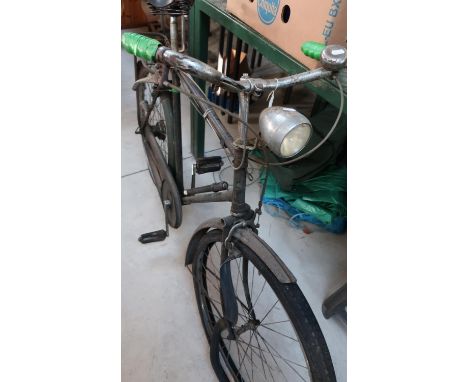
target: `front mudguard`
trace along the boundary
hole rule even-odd
[[[271,247],[270,247],[254,232],[250,228],[246,227],[247,228],[239,228],[234,231],[233,238],[245,245],[255,253],[277,278],[282,283],[296,283],[296,279],[289,269]],[[224,219],[220,218],[212,218],[202,223],[195,231],[189,243],[186,254],[185,265],[192,264],[196,248],[200,240],[209,230],[216,229],[224,230]]]
[[[211,229],[218,229],[222,230],[224,226],[224,221],[220,218],[212,218],[200,224],[195,231],[188,245],[187,249],[185,262],[185,266],[191,265],[193,261],[193,257],[195,253],[196,248],[201,238]]]

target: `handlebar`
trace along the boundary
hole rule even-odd
[[[172,50],[164,46],[158,40],[135,33],[125,32],[122,36],[122,47],[128,52],[149,62],[162,62],[179,69],[201,79],[218,85],[230,91],[251,93],[277,89],[308,82],[322,78],[328,78],[332,76],[333,72],[345,66],[346,62],[346,49],[342,47],[335,45],[326,46],[315,42],[306,42],[301,48],[304,53],[310,57],[321,61],[324,67],[312,71],[308,71],[279,79],[268,80],[257,78],[249,78],[236,81],[201,61],[189,56]]]
[[[147,61],[153,62],[158,48],[162,45],[158,40],[147,37],[136,33],[127,32],[122,34],[121,43],[122,47],[129,53],[133,55],[141,58]]]

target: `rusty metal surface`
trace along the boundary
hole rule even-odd
[[[205,221],[200,224],[194,232],[190,241],[187,248],[185,262],[185,266],[192,264],[193,260],[193,256],[196,248],[201,238],[208,230],[213,229],[217,229],[222,230],[224,226],[224,221],[220,218],[212,218]]]
[[[221,191],[213,193],[198,194],[191,196],[186,196],[182,197],[182,204],[186,205],[194,203],[200,203],[223,202],[230,202],[232,199],[232,193],[231,189],[226,191]]]

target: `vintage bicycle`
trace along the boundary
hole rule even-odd
[[[245,201],[247,169],[249,160],[257,161],[268,170],[269,166],[290,164],[311,155],[333,132],[343,111],[344,98],[341,85],[335,74],[346,65],[346,49],[337,45],[327,46],[313,42],[304,43],[302,49],[305,54],[320,61],[322,68],[278,79],[249,78],[246,74],[239,80],[235,80],[204,63],[178,51],[176,17],[185,15],[191,2],[153,0],[153,9],[158,13],[171,15],[170,39],[159,33],[140,34],[122,33],[122,47],[135,56],[136,81],[133,86],[137,100],[138,130],[147,156],[150,175],[159,192],[165,213],[166,229],[143,234],[139,239],[143,244],[163,240],[169,235],[169,227],[178,228],[182,222],[182,206],[190,203],[231,202],[230,214],[222,218],[213,218],[201,224],[195,231],[187,248],[185,264],[191,266],[195,293],[201,319],[210,347],[210,360],[219,381],[335,381],[335,375],[329,351],[318,323],[294,276],[278,255],[258,235],[259,224],[254,221],[261,214],[262,198],[266,182],[263,186],[258,207],[254,211]],[[341,105],[336,121],[322,141],[312,148],[303,153],[313,130],[308,118],[291,108],[273,106],[266,108],[259,116],[260,135],[253,131],[256,139],[248,139],[247,131],[252,130],[248,123],[249,101],[251,97],[324,78],[334,78],[341,92]],[[197,158],[193,167],[191,187],[185,190],[183,180],[180,105],[180,94],[185,94],[219,139],[221,145],[232,159],[233,173],[232,190],[226,182],[218,182],[207,186],[195,187],[195,174],[219,171],[223,165],[221,156]],[[222,109],[238,120],[239,137],[233,137],[215,112],[219,106],[209,101],[193,77],[195,77],[239,95],[239,114]],[[266,163],[251,154],[254,149],[270,150],[283,160],[278,163]]]

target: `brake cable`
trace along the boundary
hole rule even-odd
[[[314,147],[305,153],[296,158],[283,162],[265,162],[261,160],[250,158],[248,159],[264,166],[282,166],[289,165],[305,158],[314,152],[325,143],[337,127],[338,123],[341,118],[344,107],[344,94],[342,86],[337,76],[334,77],[340,91],[340,108],[334,123],[325,137]],[[260,138],[259,136],[252,128],[249,124],[241,119],[238,114],[233,113],[226,109],[212,102],[205,98],[197,96],[185,91],[181,88],[172,84],[165,80],[164,85],[169,87],[185,95],[190,98],[192,98],[209,105],[223,112],[239,121],[251,131],[256,137]],[[243,166],[246,150],[246,133],[244,137],[244,153],[241,164]],[[237,167],[239,168],[234,168],[234,170],[238,169],[242,166]]]

